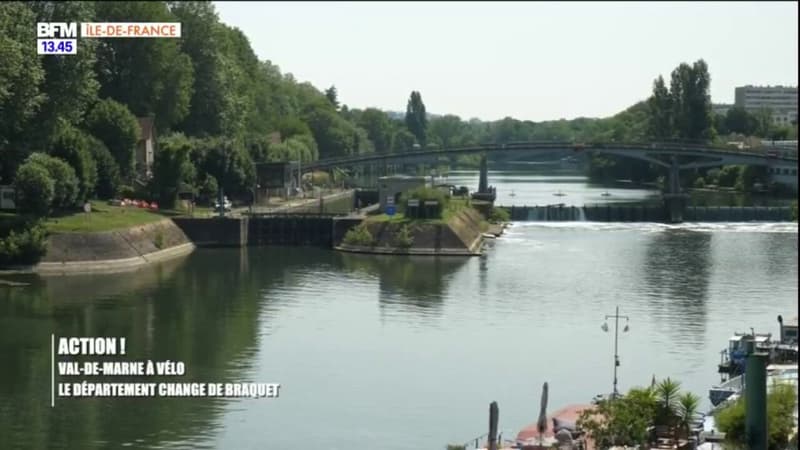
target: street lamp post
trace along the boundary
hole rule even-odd
[[[626,322],[623,332],[629,332],[629,327],[627,323],[629,321],[629,317],[624,315],[619,315],[619,308],[617,305],[615,315],[605,315],[605,321],[613,317],[615,320],[614,355],[614,372],[612,397],[615,398],[619,395],[617,386],[618,382],[617,373],[617,367],[620,365],[618,351],[618,327],[620,318],[624,318]],[[603,331],[608,332],[608,326],[606,322],[602,326]]]

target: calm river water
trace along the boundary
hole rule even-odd
[[[490,242],[484,257],[439,259],[353,255],[312,248],[202,249],[184,258],[126,274],[15,279],[33,283],[27,287],[0,287],[0,448],[213,448],[240,449],[323,448],[438,449],[485,433],[489,402],[500,403],[500,427],[508,438],[537,418],[542,382],[550,382],[550,407],[588,402],[594,395],[612,389],[613,334],[600,330],[606,316],[616,308],[629,317],[630,332],[620,335],[620,390],[649,383],[652,377],[673,377],[707,401],[707,389],[718,380],[719,353],[734,330],[777,331],[776,315],[797,315],[797,224],[684,224],[516,223],[503,238]],[[185,362],[188,374],[173,381],[282,383],[279,399],[57,399],[51,409],[51,332],[59,336],[123,336],[128,338],[128,359],[167,359]],[[571,182],[575,195],[594,196]],[[629,196],[649,196],[648,191],[630,191]]]

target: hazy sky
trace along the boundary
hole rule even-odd
[[[606,117],[648,97],[653,81],[660,73],[666,78],[678,64],[704,58],[710,67],[712,102],[732,104],[736,85],[798,85],[798,3],[715,2],[701,3],[476,3],[472,2],[290,3],[214,2],[222,21],[245,32],[256,54],[320,89],[335,85],[341,102],[351,107],[404,111],[410,90],[419,90],[429,112],[493,120],[508,116],[535,121],[579,117]]]

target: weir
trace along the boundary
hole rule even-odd
[[[509,211],[511,221],[584,221],[607,222],[649,222],[674,223],[669,211],[659,205],[645,204],[637,205],[625,204],[621,205],[607,204],[603,205],[569,206],[565,205],[524,206],[499,207]],[[791,207],[734,207],[720,206],[716,207],[694,206],[686,206],[682,211],[683,221],[694,222],[792,222],[792,212]]]

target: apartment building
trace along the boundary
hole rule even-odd
[[[735,105],[752,112],[762,109],[771,109],[774,122],[780,125],[789,125],[797,122],[797,113],[798,109],[797,96],[797,87],[775,86],[753,86],[749,85],[735,88]]]

